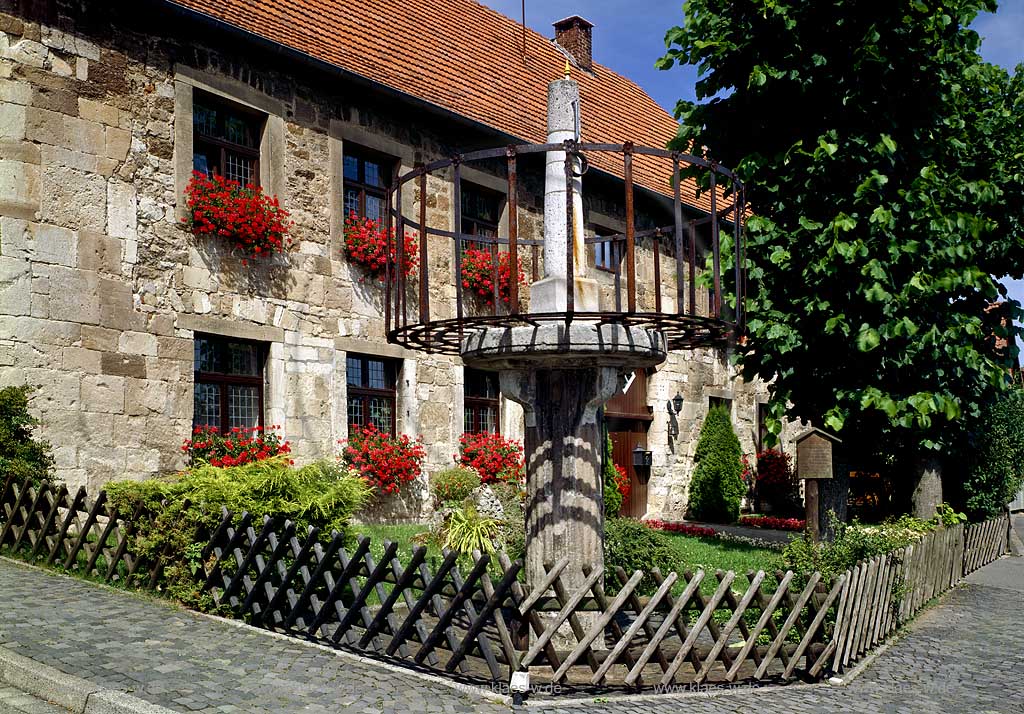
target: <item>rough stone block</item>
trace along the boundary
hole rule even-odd
[[[159,337],[157,341],[158,345],[158,349],[157,356],[161,358],[189,361],[194,360],[194,341],[189,339],[173,337]]]
[[[65,145],[65,126],[64,122],[65,114],[37,107],[29,107],[25,110],[25,127],[24,136],[30,140],[45,144],[60,146]]]
[[[96,374],[101,373],[101,359],[103,352],[76,347],[66,347],[62,349],[62,365],[64,370],[69,371],[77,371]]]
[[[94,173],[98,171],[99,163],[99,157],[62,147],[42,145],[41,155],[42,163],[49,165],[57,165],[75,169],[87,173]]]
[[[97,122],[90,121],[74,116],[64,116],[64,144],[69,148],[95,155],[104,155],[106,146],[105,127]]]
[[[146,358],[140,355],[129,355],[112,352],[104,352],[101,357],[101,370],[104,374],[142,379],[146,378],[148,374]]]
[[[116,238],[110,238],[102,234],[89,231],[79,231],[78,236],[78,266],[86,270],[107,273],[120,274],[122,265],[123,241]]]
[[[114,127],[108,126],[105,131],[105,155],[109,158],[119,161],[124,161],[127,157],[131,144],[132,137],[130,132],[126,130]]]
[[[0,257],[0,314],[13,315],[29,315],[31,306],[31,276],[30,265],[27,260],[7,257]]]
[[[87,349],[108,352],[113,352],[117,350],[117,347],[119,335],[119,331],[93,326],[82,326],[82,346]]]
[[[134,239],[137,234],[137,220],[138,210],[136,188],[131,184],[123,181],[111,180],[107,183],[107,214],[108,234],[113,237],[128,239]]]
[[[33,249],[32,254],[34,260],[44,263],[50,263],[70,267],[74,267],[77,263],[77,240],[74,232],[65,228],[46,224],[34,224],[32,228],[33,240],[32,244]]]
[[[41,43],[28,39],[22,39],[17,42],[9,46],[3,53],[3,57],[24,65],[31,67],[41,68],[45,66],[49,53],[48,49]]]
[[[75,61],[75,73],[76,79],[84,82],[88,80],[88,71],[89,63],[87,59],[82,57],[77,57]]]
[[[41,187],[40,176],[40,166],[36,164],[7,160],[0,160],[0,201],[32,207],[37,211],[40,204]]]
[[[42,160],[40,149],[38,145],[18,140],[8,140],[0,139],[0,159],[33,164],[40,164]]]
[[[106,225],[106,181],[103,176],[87,173],[66,167],[54,166],[45,166],[43,172],[41,187],[41,212],[43,220],[75,229],[82,229],[104,232]]]
[[[82,402],[86,410],[104,413],[120,414],[124,413],[125,403],[125,377],[105,375],[88,375],[82,381]]]
[[[126,448],[119,446],[100,446],[87,441],[79,448],[79,465],[90,475],[90,483],[102,484],[108,481],[113,480],[123,475],[126,462]]]
[[[28,241],[32,238],[28,230],[28,221],[0,215],[0,255],[15,258],[29,258]]]
[[[92,324],[98,324],[101,316],[98,274],[90,271],[53,266],[51,270],[50,313],[68,321]]]
[[[169,391],[167,383],[151,380],[130,379],[127,384],[126,405],[126,413],[131,416],[145,416],[151,414],[161,414],[168,413],[168,405]]]
[[[148,333],[138,332],[125,332],[120,335],[118,347],[119,351],[125,354],[131,354],[153,356],[157,356],[157,337]]]
[[[50,51],[48,58],[47,65],[50,70],[59,76],[65,77],[69,77],[74,74],[74,70],[71,64],[54,53]]]
[[[27,115],[29,110],[23,105],[8,100],[4,100],[0,96],[0,138],[11,140],[21,140],[26,138],[27,130]]]
[[[0,102],[22,105],[27,105],[31,103],[32,97],[32,87],[28,83],[5,79],[0,81]],[[0,122],[1,131],[8,128],[3,126],[3,122]],[[24,127],[24,113],[22,113],[22,130]],[[0,113],[4,110],[0,108]]]

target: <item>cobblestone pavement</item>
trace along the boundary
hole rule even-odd
[[[69,714],[68,710],[29,695],[15,688],[0,684],[0,714]]]
[[[0,560],[0,645],[106,687],[130,691],[136,696],[181,712],[380,712],[405,714],[508,711],[503,705],[470,697],[443,685],[338,656],[334,653],[273,637],[257,630],[211,620],[154,599],[116,591]],[[761,714],[847,711],[877,714],[1022,712],[1024,708],[1024,663],[1019,638],[1024,610],[1024,558],[1006,558],[984,568],[921,616],[907,633],[848,687],[821,685],[736,690],[716,696],[693,695],[589,700],[575,704],[553,703],[535,707],[547,714],[705,713],[746,712]]]

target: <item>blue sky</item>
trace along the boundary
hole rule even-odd
[[[594,59],[631,79],[645,89],[659,104],[671,111],[679,98],[694,99],[695,69],[691,67],[675,67],[667,72],[654,69],[654,61],[664,53],[664,36],[667,29],[682,22],[682,0],[526,0],[526,21],[528,26],[547,37],[553,37],[552,22],[577,13],[594,24],[593,49]],[[1024,60],[1024,0],[1001,0],[997,13],[980,15],[974,26],[983,38],[981,53],[986,60],[1012,69]],[[484,4],[518,20],[521,16],[521,0],[479,0]],[[1024,281],[1007,281],[1012,297],[1024,304]]]

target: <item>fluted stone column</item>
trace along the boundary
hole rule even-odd
[[[601,468],[604,443],[597,410],[618,390],[620,370],[614,367],[595,367],[587,369],[502,370],[501,375],[501,393],[523,406],[525,419],[525,446],[527,481],[526,528],[526,566],[527,584],[534,585],[544,579],[546,563],[552,564],[565,556],[570,556],[570,564],[563,575],[562,582],[571,587],[583,584],[583,565],[604,571],[603,508]]]

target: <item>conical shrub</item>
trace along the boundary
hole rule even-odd
[[[689,510],[691,517],[703,521],[731,523],[738,519],[741,500],[744,489],[742,478],[742,453],[738,438],[733,430],[728,411],[723,407],[715,407],[709,410],[702,427],[694,458],[696,466],[689,492]]]

